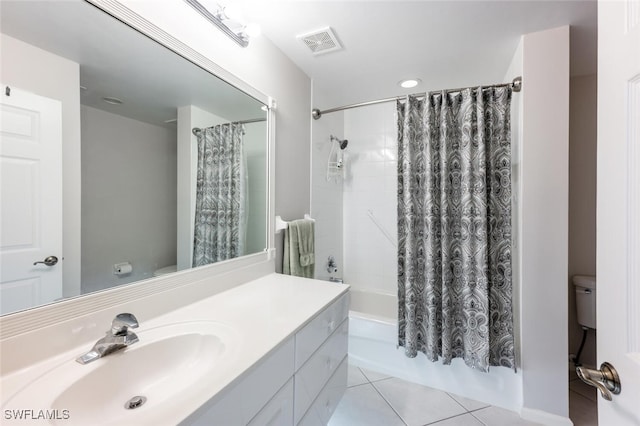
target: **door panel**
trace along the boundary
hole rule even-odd
[[[613,395],[611,403],[600,397],[598,402],[599,424],[620,426],[640,424],[640,411],[637,406],[640,399],[640,135],[640,18],[640,1],[604,1],[600,0],[598,11],[598,135],[597,242],[597,266],[598,284],[597,293],[598,363],[609,362],[614,366],[620,376],[621,394]]]
[[[12,87],[8,93],[3,85],[2,102],[0,106],[0,235],[0,315],[50,302],[62,296],[62,264],[48,266],[34,263],[52,255],[62,258],[62,169],[61,102],[36,95]]]

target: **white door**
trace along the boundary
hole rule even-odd
[[[636,0],[600,0],[598,10],[598,100],[597,271],[597,341],[598,363],[609,362],[618,371],[622,391],[609,402],[600,397],[598,401],[599,422],[601,426],[617,426],[640,425],[640,2]]]
[[[1,85],[0,124],[0,315],[47,303],[62,297],[62,155],[61,102],[26,92],[16,88]],[[42,262],[34,266],[34,262],[42,261],[51,256],[56,257],[59,261],[49,258],[50,267]]]

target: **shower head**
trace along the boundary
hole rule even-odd
[[[340,139],[335,137],[332,135],[331,136],[331,140],[337,142],[341,150],[343,150],[347,147],[348,143],[348,141],[347,139],[341,140]]]

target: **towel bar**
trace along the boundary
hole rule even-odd
[[[278,214],[275,218],[275,232],[278,233],[282,230],[288,228],[288,226],[289,222],[282,219]],[[309,214],[304,214],[304,219],[315,221]]]

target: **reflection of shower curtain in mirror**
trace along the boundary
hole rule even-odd
[[[194,237],[193,267],[199,266],[244,255],[246,227],[246,161],[243,154],[242,142],[244,133],[244,125],[228,123],[207,128],[197,133],[198,153],[196,203]]]

